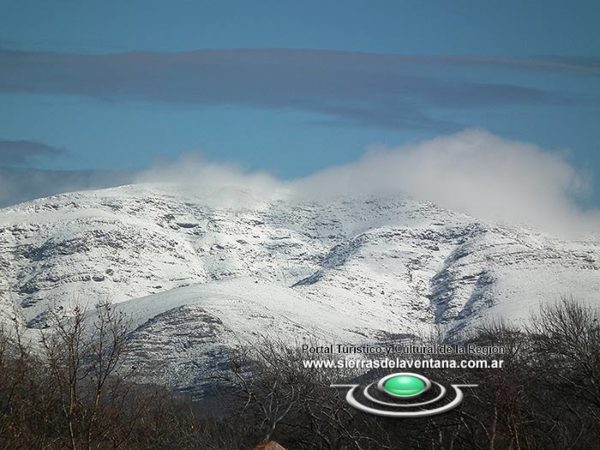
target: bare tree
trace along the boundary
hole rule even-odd
[[[54,309],[50,316],[51,331],[42,332],[42,343],[45,359],[52,382],[58,387],[63,415],[69,434],[69,444],[72,449],[89,449],[105,440],[110,432],[100,419],[107,413],[105,397],[115,399],[111,394],[116,392],[123,380],[123,376],[111,378],[116,372],[118,364],[126,349],[128,326],[126,319],[107,302],[96,305],[95,312],[95,319],[88,325],[86,310],[79,305],[75,306],[69,314],[60,314]],[[122,398],[125,393],[121,392],[117,398]]]

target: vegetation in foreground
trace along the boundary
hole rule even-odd
[[[68,318],[55,316],[53,330],[42,333],[41,348],[35,351],[24,341],[18,327],[0,332],[0,449],[250,449],[265,439],[273,439],[290,449],[596,449],[600,438],[600,311],[565,298],[558,303],[541,308],[527,329],[521,330],[502,325],[482,329],[472,340],[484,345],[502,345],[508,350],[502,370],[427,370],[423,375],[446,382],[478,383],[481,388],[471,391],[463,404],[454,411],[426,419],[397,420],[376,418],[350,408],[343,399],[343,393],[328,386],[340,381],[338,372],[303,368],[300,349],[264,340],[259,346],[243,351],[231,361],[230,375],[214,381],[223,387],[218,398],[197,402],[158,386],[138,385],[131,380],[136,368],[123,367],[122,361],[127,352],[127,321],[106,304],[99,305],[95,321],[87,324],[84,312],[76,308]],[[364,377],[375,380],[383,374],[372,372]]]

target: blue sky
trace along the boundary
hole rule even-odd
[[[100,2],[1,0],[0,9],[0,167],[52,170],[137,170],[162,159],[171,160],[189,152],[202,151],[209,160],[233,162],[252,169],[266,170],[282,178],[300,177],[328,167],[357,160],[371,144],[395,146],[452,133],[471,127],[483,128],[502,137],[534,143],[546,149],[565,152],[573,166],[598,180],[600,173],[600,42],[598,28],[600,9],[598,2],[518,1],[256,1],[104,1]],[[590,202],[600,204],[598,181]]]

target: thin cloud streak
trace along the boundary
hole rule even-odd
[[[0,167],[5,166],[27,166],[35,162],[40,159],[49,159],[64,155],[66,153],[64,149],[60,149],[46,144],[35,141],[23,140],[4,140],[0,139]]]
[[[133,174],[124,172],[98,171],[77,171],[47,170],[27,168],[0,168],[0,208],[35,199],[68,192],[105,188],[132,183],[135,179]]]
[[[435,110],[461,110],[484,107],[500,107],[510,105],[570,105],[574,100],[558,93],[510,82],[489,82],[483,77],[465,76],[441,79],[444,69],[452,66],[466,69],[489,64],[505,67],[518,67],[524,70],[590,71],[595,69],[593,62],[542,60],[496,60],[472,57],[417,57],[381,54],[306,50],[259,49],[255,50],[213,50],[179,53],[146,53],[138,52],[102,55],[88,55],[0,50],[0,92],[13,93],[75,95],[113,101],[144,101],[205,106],[218,105],[234,105],[274,109],[289,109],[320,114],[325,117],[323,123],[349,123],[363,126],[397,129],[432,129],[441,132],[457,131],[463,126],[436,117]]]

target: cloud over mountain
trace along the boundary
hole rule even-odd
[[[591,180],[571,166],[563,153],[546,151],[532,144],[504,139],[481,130],[467,130],[459,133],[393,149],[373,149],[357,162],[327,170],[294,183],[297,191],[309,195],[343,195],[363,193],[382,194],[405,194],[419,199],[432,201],[446,208],[463,212],[485,219],[536,226],[554,232],[584,232],[597,230],[600,223],[600,213],[596,210],[585,210],[579,206],[579,200],[589,192]]]
[[[139,181],[163,181],[177,183],[185,194],[195,193],[213,201],[242,205],[251,200],[267,200],[290,196],[319,199],[343,196],[409,196],[419,200],[431,201],[445,208],[466,213],[482,219],[537,227],[554,233],[575,234],[596,231],[600,223],[599,210],[581,208],[580,201],[590,190],[591,180],[571,165],[564,153],[548,151],[531,144],[504,139],[482,130],[473,129],[442,137],[396,148],[372,148],[358,161],[322,171],[301,179],[283,181],[264,173],[245,171],[239,167],[209,163],[191,155],[176,163],[158,166],[140,175]]]
[[[564,153],[549,151],[528,143],[504,139],[483,130],[472,129],[418,143],[394,148],[373,147],[358,161],[328,169],[300,179],[282,180],[266,172],[250,171],[235,165],[207,161],[197,154],[189,154],[176,161],[158,163],[147,169],[136,172],[48,171],[25,169],[5,169],[0,172],[0,205],[61,192],[106,187],[129,183],[168,183],[182,195],[201,196],[209,203],[220,206],[244,206],[251,202],[259,202],[291,197],[324,199],[345,196],[408,196],[420,200],[431,201],[445,208],[466,213],[481,219],[532,226],[555,233],[576,234],[598,231],[600,223],[600,212],[596,209],[582,208],[581,203],[591,189],[591,179],[571,165]]]

